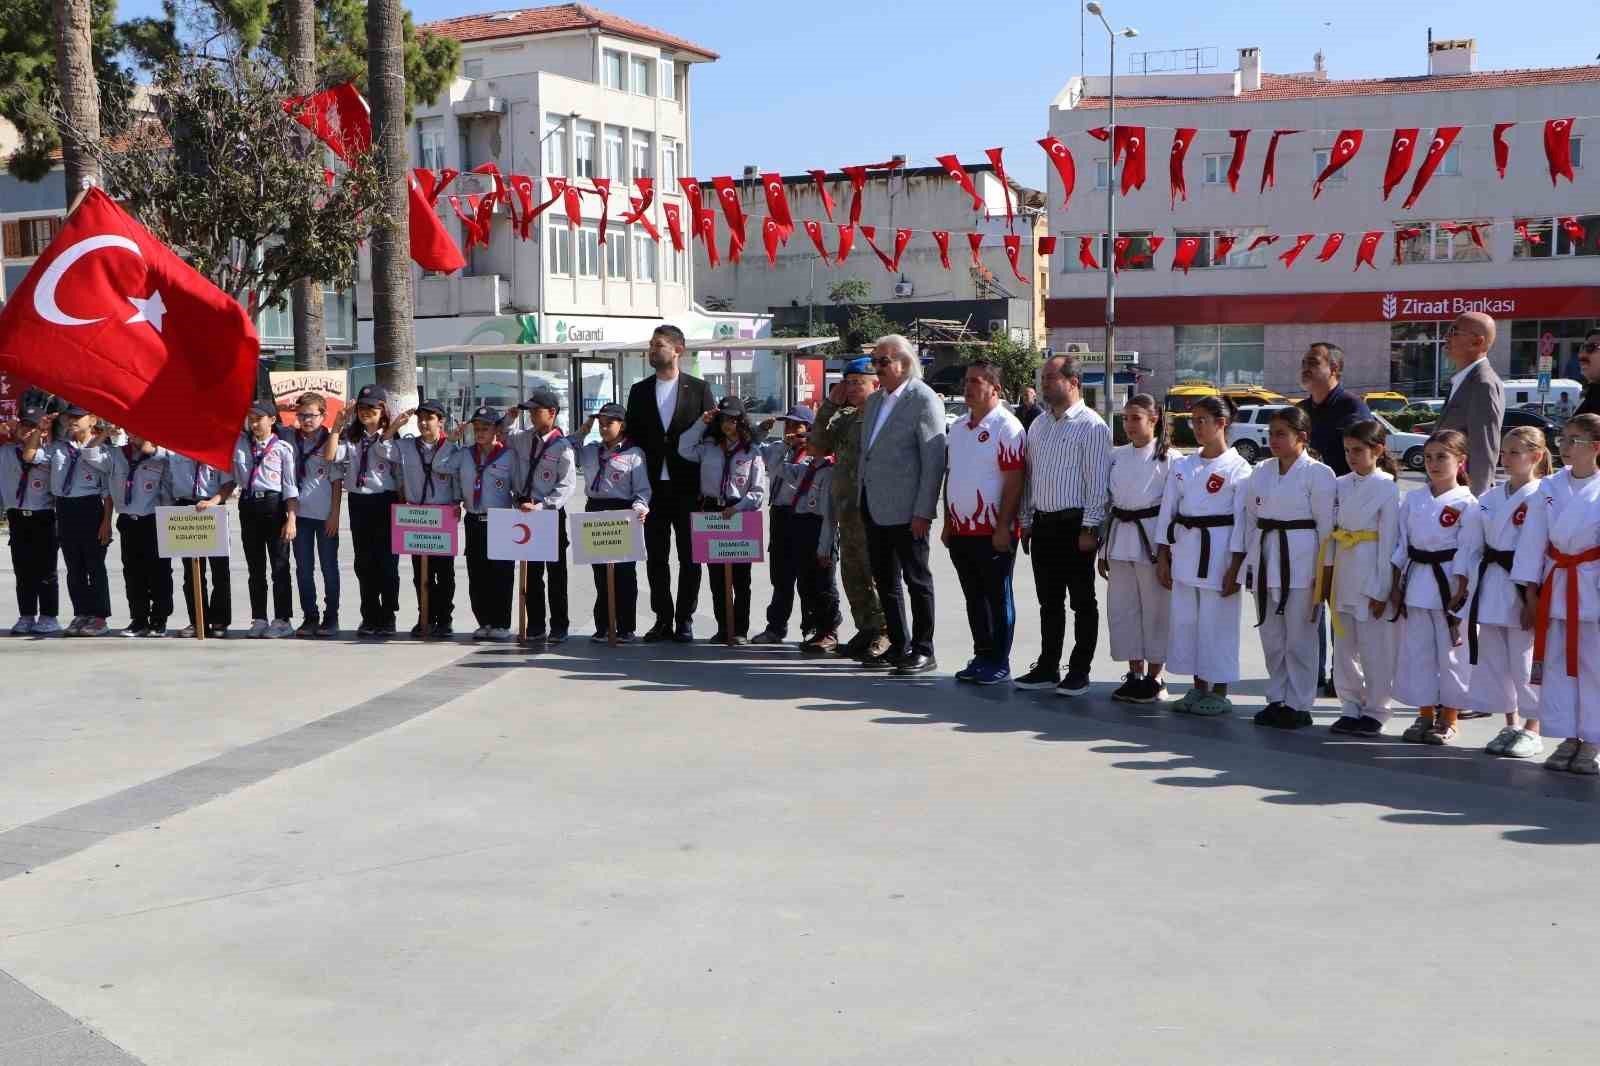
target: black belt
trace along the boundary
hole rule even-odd
[[[198,499],[192,498],[187,499],[178,499],[174,501],[174,506],[192,506],[198,503]]]
[[[487,522],[487,513],[478,513],[467,511],[464,516],[468,521]]]
[[[241,497],[247,499],[257,500],[277,498],[282,496],[281,491],[275,490],[253,490],[242,493]]]
[[[142,515],[123,512],[118,517],[134,521],[150,520],[154,518],[154,514]]]
[[[1143,524],[1143,520],[1158,517],[1160,510],[1160,504],[1140,509],[1125,509],[1112,507],[1110,512],[1112,521],[1106,537],[1106,545],[1108,549],[1115,535],[1117,522],[1131,522],[1135,524],[1142,546],[1149,561],[1155,563],[1156,555]]]
[[[1201,551],[1197,575],[1197,579],[1205,579],[1209,573],[1210,550],[1210,529],[1228,527],[1234,525],[1234,517],[1230,514],[1198,516],[1187,516],[1177,512],[1169,525],[1167,539],[1169,543],[1175,542],[1175,527],[1180,525],[1187,528],[1200,530],[1201,537]]]
[[[1453,641],[1458,638],[1460,618],[1449,612],[1450,592],[1449,583],[1442,564],[1451,561],[1457,553],[1455,548],[1438,551],[1424,551],[1411,546],[1408,550],[1409,562],[1401,575],[1399,604],[1396,618],[1406,617],[1406,593],[1412,563],[1423,563],[1429,565],[1437,585],[1441,602],[1441,608],[1445,613]]]
[[[1486,575],[1491,564],[1500,566],[1509,573],[1513,566],[1515,553],[1491,548],[1485,545],[1478,571],[1477,584],[1472,597],[1468,620],[1468,630],[1470,661],[1472,665],[1477,665],[1479,644],[1478,639],[1478,626],[1479,604]]]
[[[7,509],[9,513],[13,513],[24,518],[30,518],[36,515],[41,515],[53,514],[53,509],[24,509],[19,507]]]
[[[1316,522],[1312,519],[1280,520],[1257,518],[1257,524],[1259,533],[1257,558],[1258,570],[1254,575],[1256,604],[1258,620],[1256,629],[1264,623],[1267,588],[1265,573],[1265,545],[1268,532],[1278,533],[1280,590],[1275,614],[1280,616],[1285,613],[1291,577],[1291,562],[1289,554],[1289,532],[1295,530],[1316,530]]]

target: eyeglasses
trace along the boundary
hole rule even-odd
[[[303,411],[297,413],[296,418],[303,421],[316,419],[323,416],[323,412],[317,411]]]
[[[1461,328],[1453,324],[1446,329],[1446,335],[1459,335],[1476,338],[1485,336],[1481,333]]]
[[[879,368],[883,368],[891,365],[894,361],[893,357],[877,357],[873,359],[873,365]]]
[[[1561,436],[1557,442],[1560,447],[1576,447],[1581,446],[1596,447],[1600,447],[1600,441],[1580,437],[1568,436]]]
[[[1583,344],[1581,350],[1586,353],[1591,353],[1600,352],[1600,342],[1588,342]]]

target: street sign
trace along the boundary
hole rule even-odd
[[[1543,371],[1538,374],[1537,383],[1537,391],[1541,398],[1541,403],[1545,402],[1545,398],[1548,396],[1551,385],[1551,375],[1549,371]]]
[[[1553,370],[1553,356],[1549,354],[1543,354],[1538,357],[1537,361],[1536,372],[1541,375],[1549,375]]]

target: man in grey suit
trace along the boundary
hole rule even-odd
[[[1437,424],[1437,429],[1453,429],[1464,433],[1468,440],[1468,474],[1472,492],[1481,497],[1494,483],[1501,442],[1504,396],[1503,383],[1490,365],[1488,354],[1494,343],[1497,330],[1495,320],[1486,314],[1471,312],[1459,315],[1447,332],[1447,352],[1457,371],[1451,380],[1451,390]]]
[[[896,676],[910,676],[934,670],[934,590],[929,564],[929,531],[936,512],[946,466],[946,437],[943,405],[938,395],[922,381],[919,358],[905,337],[891,334],[878,340],[872,356],[880,387],[866,402],[861,424],[861,511],[866,529],[869,564],[885,617],[889,646],[882,654],[863,660],[866,668],[892,670]],[[902,578],[911,595],[912,627],[907,633]]]

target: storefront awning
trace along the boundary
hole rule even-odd
[[[763,351],[786,352],[802,351],[838,342],[838,337],[778,337],[709,340],[687,340],[686,351],[691,353],[725,351]],[[642,353],[649,351],[649,342],[635,342],[626,344],[597,346],[607,351]]]
[[[571,355],[602,351],[610,352],[619,350],[617,346],[603,342],[579,342],[572,343],[494,344],[468,344],[433,347],[417,350],[416,356],[445,355]]]

